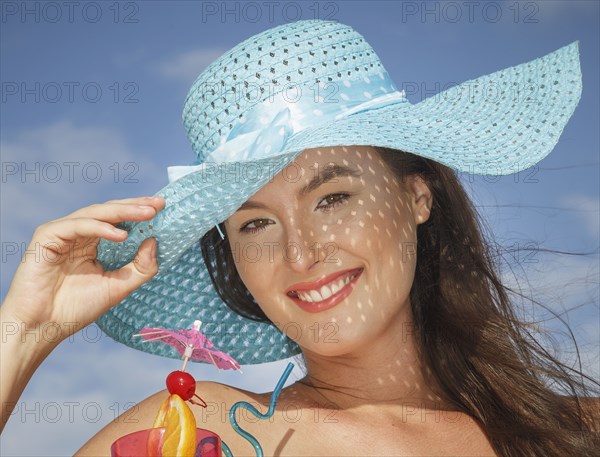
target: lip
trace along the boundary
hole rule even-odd
[[[318,281],[310,283],[302,283],[292,287],[287,290],[286,295],[297,305],[306,312],[315,313],[321,312],[334,307],[348,296],[352,291],[363,272],[363,268],[355,268],[346,270],[332,274]],[[291,291],[319,289],[323,285],[337,278],[357,271],[356,276],[340,290],[325,300],[318,302],[307,302],[295,297],[288,295]]]
[[[362,270],[362,268],[354,268],[336,272],[329,275],[323,278],[313,282],[309,282],[299,283],[290,287],[286,291],[286,295],[293,291],[304,291],[309,290],[320,289],[324,285],[338,278],[339,277],[355,271]]]

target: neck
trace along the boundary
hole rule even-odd
[[[453,409],[443,398],[430,370],[422,364],[412,326],[412,315],[410,305],[404,307],[404,316],[399,314],[381,334],[351,352],[335,356],[325,356],[309,351],[304,351],[307,374],[298,384],[305,390],[305,394],[322,405],[345,410],[353,409],[365,411],[402,405],[417,409]]]

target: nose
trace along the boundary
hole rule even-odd
[[[299,273],[311,271],[316,268],[323,262],[327,255],[323,240],[325,233],[321,230],[317,231],[313,225],[305,221],[298,220],[297,222],[288,222],[285,226],[286,235],[285,242],[282,251],[283,258],[290,269]]]

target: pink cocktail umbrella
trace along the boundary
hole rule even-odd
[[[235,369],[241,372],[239,363],[233,358],[227,354],[221,351],[204,335],[200,331],[201,321],[196,320],[191,329],[181,330],[172,330],[160,328],[145,327],[139,333],[133,336],[139,336],[143,338],[144,342],[159,341],[166,343],[175,348],[182,356],[184,360],[182,371],[185,371],[186,366],[189,359],[211,363],[215,365],[218,369]]]

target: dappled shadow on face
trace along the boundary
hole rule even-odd
[[[353,375],[381,391],[396,385],[401,391],[426,392],[414,344],[409,295],[413,283],[416,261],[417,224],[425,222],[429,204],[420,199],[412,178],[392,173],[375,149],[367,146],[314,148],[304,152],[247,201],[255,206],[228,219],[231,245],[241,253],[251,246],[260,246],[261,258],[240,255],[236,261],[236,267],[245,285],[270,320],[302,348],[310,371],[312,359],[335,364],[352,357],[363,361],[354,368]],[[338,272],[343,274],[325,284],[315,282]],[[328,375],[329,383],[343,380]]]

